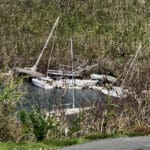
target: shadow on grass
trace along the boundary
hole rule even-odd
[[[143,133],[138,132],[140,133],[137,132],[124,132],[126,133],[122,133],[108,134],[100,134],[94,133],[96,134],[91,134],[84,136],[84,139],[87,139],[91,141],[94,140],[102,139],[111,138],[125,137],[129,137],[142,136],[147,136]]]
[[[79,140],[78,139],[74,139],[69,138],[61,140],[59,139],[55,140],[45,141],[44,144],[49,144],[53,146],[61,147],[74,145],[79,143]]]

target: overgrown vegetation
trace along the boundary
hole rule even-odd
[[[23,92],[21,88],[21,83],[23,82],[19,79],[13,80],[15,79],[11,77],[9,78],[0,76],[0,141],[7,141],[9,140],[16,141],[20,138],[21,134],[21,127],[17,121],[17,119],[16,115],[14,115],[16,108],[17,105],[22,96]]]
[[[75,144],[88,140],[119,136],[123,136],[146,135],[150,134],[150,65],[150,29],[149,31],[150,24],[149,20],[150,14],[150,0],[94,0],[87,0],[83,1],[73,0],[25,0],[21,1],[17,0],[15,1],[4,1],[0,2],[0,54],[0,69],[2,72],[14,67],[19,66],[24,67],[33,65],[38,56],[50,30],[57,16],[60,16],[60,22],[55,34],[56,38],[53,56],[50,66],[52,68],[57,68],[59,63],[64,64],[69,64],[68,58],[69,58],[69,38],[73,36],[73,48],[77,65],[86,62],[89,64],[98,63],[99,67],[93,71],[100,73],[112,74],[118,78],[117,86],[121,84],[129,68],[129,64],[139,44],[142,44],[141,54],[138,57],[126,81],[124,86],[128,89],[129,95],[121,100],[108,98],[105,102],[94,102],[91,110],[81,112],[79,115],[69,118],[64,116],[63,112],[60,117],[48,116],[45,112],[34,109],[30,112],[24,109],[20,111],[16,111],[16,107],[22,97],[24,91],[21,79],[17,79],[13,76],[8,77],[1,73],[0,78],[0,141],[14,141],[18,143],[32,141],[31,146],[35,149],[46,148],[58,146],[63,146]],[[40,71],[44,71],[47,66],[47,62],[51,49],[51,41],[38,67]],[[14,143],[5,143],[3,149],[11,149],[12,145],[19,149],[19,144],[14,146]],[[22,144],[21,149],[27,149],[26,144]],[[83,141],[77,140],[77,138],[82,138]],[[37,145],[36,141],[41,141]]]
[[[150,115],[150,103],[149,99],[150,95],[148,92],[137,95],[137,91],[133,89],[134,91],[125,98],[121,100],[108,98],[105,102],[98,102],[94,103],[92,108],[87,111],[82,111],[76,116],[68,117],[64,116],[64,114],[62,111],[61,115],[56,118],[53,116],[48,116],[48,114],[43,111],[37,111],[34,107],[33,111],[29,112],[23,109],[17,113],[16,108],[17,104],[20,100],[24,91],[21,85],[21,81],[12,77],[5,79],[5,77],[1,77],[1,95],[0,119],[1,123],[0,128],[0,135],[1,141],[13,141],[21,144],[20,146],[25,149],[28,148],[22,143],[30,141],[29,146],[34,147],[36,141],[42,141],[42,143],[37,144],[42,147],[46,147],[49,145],[51,148],[56,147],[60,147],[85,142],[89,140],[99,139],[111,137],[126,136],[149,135],[150,133],[149,123],[150,123],[149,117]],[[18,144],[13,146],[20,148]],[[8,148],[10,143],[4,145],[6,145]],[[136,87],[139,88],[137,83]],[[68,132],[65,132],[67,128]]]
[[[107,0],[95,1],[91,0],[81,1],[76,0],[70,1],[51,0],[53,1],[41,0],[36,1],[34,0],[29,1],[27,0],[19,1],[6,1],[0,2],[0,8],[1,12],[0,17],[1,24],[0,33],[1,40],[0,49],[0,55],[1,69],[11,68],[15,66],[32,66],[37,58],[52,26],[57,16],[60,16],[60,21],[56,35],[55,49],[50,67],[53,68],[57,67],[58,63],[68,63],[66,58],[68,58],[68,39],[73,36],[74,53],[78,63],[86,61],[93,62],[99,62],[101,64],[105,65],[105,68],[99,68],[99,70],[104,72],[113,71],[115,75],[120,75],[123,65],[131,55],[135,53],[139,42],[141,42],[143,47],[142,50],[142,58],[148,59],[150,55],[149,50],[149,14],[150,2],[146,0],[142,4],[141,0]],[[50,44],[43,57],[40,67],[43,71],[46,66],[48,57],[51,49],[51,44]]]

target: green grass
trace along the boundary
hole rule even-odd
[[[52,146],[51,144],[38,143],[34,142],[36,143],[25,143],[17,144],[9,142],[5,143],[0,143],[0,150],[44,150],[42,149],[47,150],[56,150],[56,146]]]
[[[129,137],[141,136],[145,136],[146,134],[139,132],[127,132],[122,135]]]
[[[47,142],[47,144],[51,143],[52,146],[60,146],[58,147],[69,146],[74,145],[79,143],[79,140],[77,139],[65,139],[63,140],[54,140],[43,142],[46,144]]]
[[[87,135],[82,138],[70,138],[53,140],[40,142],[34,142],[22,143],[18,144],[10,142],[1,142],[0,145],[0,150],[56,150],[60,148],[61,147],[69,146],[79,144],[81,144],[95,140],[110,138],[125,137],[143,136],[145,135],[141,133],[131,132],[126,132],[124,133],[106,134],[98,134],[100,133],[91,134]]]
[[[61,147],[75,145],[75,144],[79,144],[87,142],[89,140],[83,139],[72,139],[68,138],[70,139],[58,140],[54,140],[39,142],[34,142],[22,143],[18,144],[10,142],[1,142],[0,145],[0,150],[55,150]]]
[[[139,132],[125,132],[123,133],[106,134],[100,134],[94,133],[96,134],[90,134],[85,136],[84,139],[91,140],[89,141],[94,140],[101,139],[110,138],[125,137],[130,137],[141,136],[145,136],[146,134]]]

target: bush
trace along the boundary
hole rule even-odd
[[[23,92],[21,88],[22,80],[18,79],[15,79],[12,77],[6,79],[5,77],[1,76],[0,81],[0,139],[1,141],[5,141],[10,140],[17,141],[20,139],[21,135],[21,127],[19,124],[15,115],[16,107],[21,97]]]
[[[46,135],[46,134],[48,131],[48,130],[51,126],[47,120],[45,120],[44,116],[40,114],[38,114],[34,112],[35,113],[32,113],[28,116],[30,116],[31,123],[32,121],[33,132],[35,135],[36,139],[40,141],[44,139],[45,139]]]
[[[79,117],[78,117],[74,118],[74,119],[71,123],[70,132],[69,130],[69,135],[72,135],[80,131],[81,129],[80,122],[81,124],[81,118]]]
[[[21,110],[20,113],[20,119],[23,126],[23,133],[28,136],[30,136],[32,132],[33,133],[36,139],[36,140],[40,141],[45,140],[47,135],[48,135],[49,131],[53,130],[54,129],[56,125],[52,119],[53,118],[47,117],[49,118],[46,118],[44,112],[42,113],[40,113],[34,110],[33,112],[26,112],[25,110]]]

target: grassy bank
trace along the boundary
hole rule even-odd
[[[40,149],[49,150],[56,150],[63,147],[68,146],[79,144],[81,144],[95,140],[100,140],[108,138],[112,138],[125,137],[144,136],[144,134],[142,133],[135,133],[131,132],[133,133],[126,133],[122,134],[118,133],[114,134],[91,134],[86,136],[82,138],[77,138],[71,139],[73,138],[69,138],[62,140],[55,140],[39,142],[34,142],[20,143],[18,144],[10,142],[1,142],[0,145],[0,150],[42,150]]]
[[[50,144],[48,145],[47,143],[47,145],[43,143],[32,143],[18,144],[13,143],[9,142],[5,143],[0,143],[0,150],[39,150],[43,149],[48,150],[55,150],[57,149]]]
[[[22,143],[18,144],[10,142],[4,142],[0,143],[0,150],[42,150],[40,149],[44,150],[42,149],[47,150],[55,150],[61,147],[75,145],[75,144],[79,144],[84,143],[89,141],[91,140],[83,139],[67,139],[63,140],[56,140],[41,142],[32,142]]]

